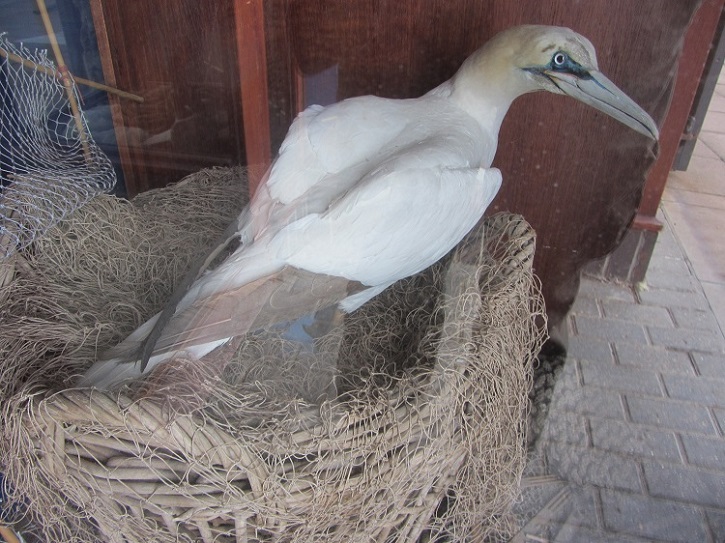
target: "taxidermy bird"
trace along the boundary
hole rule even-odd
[[[349,99],[327,107],[311,106],[299,115],[290,128],[277,157],[248,206],[228,230],[241,244],[223,263],[181,290],[164,313],[145,323],[84,375],[81,384],[106,388],[149,371],[180,353],[197,360],[236,336],[332,306],[346,313],[354,310],[398,280],[422,271],[448,253],[479,221],[501,185],[501,171],[491,167],[502,122],[513,100],[524,94],[542,90],[567,95],[600,110],[647,137],[658,139],[657,127],[650,117],[598,70],[595,51],[589,40],[567,28],[522,25],[500,33],[468,58],[453,77],[419,98],[402,100],[366,96]]]

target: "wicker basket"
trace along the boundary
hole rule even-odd
[[[49,386],[17,386],[5,401],[2,460],[16,496],[48,538],[57,541],[145,542],[150,541],[256,542],[269,541],[415,541],[421,539],[480,540],[510,529],[508,513],[524,467],[526,410],[532,359],[542,342],[543,306],[531,269],[535,237],[529,225],[515,215],[497,215],[468,237],[451,259],[441,266],[434,363],[426,370],[407,369],[385,379],[362,380],[360,388],[321,405],[291,404],[282,416],[218,417],[201,408],[183,414],[167,403],[75,388],[52,392]],[[393,288],[403,293],[421,285],[414,280]]]

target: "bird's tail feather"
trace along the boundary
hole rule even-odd
[[[140,365],[135,363],[148,336],[158,321],[161,313],[157,313],[134,331],[120,343],[101,354],[98,361],[86,372],[78,383],[78,386],[96,386],[102,388],[107,388],[114,382],[140,376],[142,372]]]
[[[141,362],[141,370],[143,371],[152,355],[158,340],[161,336],[166,326],[174,315],[179,303],[189,290],[192,285],[207,269],[212,263],[230,244],[235,239],[237,239],[241,221],[246,221],[248,206],[240,216],[230,223],[213,249],[201,258],[197,259],[190,267],[182,281],[177,285],[171,297],[167,302],[164,308],[159,314],[153,327],[147,334],[140,347],[139,358]]]
[[[351,294],[367,287],[343,278],[323,275],[285,266],[281,270],[236,288],[210,296],[182,310],[170,321],[156,345],[153,355],[174,351],[186,350],[194,346],[244,334],[269,327],[279,323],[292,321],[302,316],[336,304]]]
[[[182,353],[197,359],[204,356],[230,338],[244,335],[250,332],[267,328],[279,323],[292,321],[303,316],[337,304],[351,294],[367,289],[364,285],[339,277],[326,276],[287,266],[275,272],[236,288],[221,292],[200,300],[177,312],[162,329],[147,365],[141,365],[140,347],[157,324],[161,313],[153,317],[117,346],[107,353],[110,357],[96,363],[83,377],[79,386],[95,386],[101,388],[108,388],[128,379],[143,375],[160,363]]]
[[[101,360],[107,360],[116,358],[128,360],[137,359],[141,348],[144,343],[153,329],[162,313],[159,312],[144,323],[135,330],[121,342],[113,347],[103,352],[99,358]]]
[[[130,362],[124,358],[110,358],[112,359],[102,360],[97,362],[85,373],[77,385],[81,387],[89,387],[91,386],[103,389],[108,389],[118,383],[141,376],[142,374],[139,364]]]

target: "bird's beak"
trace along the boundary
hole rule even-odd
[[[609,79],[600,72],[593,70],[580,75],[546,70],[544,72],[555,85],[564,93],[605,113],[636,131],[655,140],[659,138],[658,128],[652,118]]]

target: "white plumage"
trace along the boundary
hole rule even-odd
[[[291,319],[334,302],[349,313],[394,282],[425,269],[450,251],[477,223],[501,186],[501,173],[492,167],[500,125],[513,100],[524,93],[542,90],[571,95],[609,114],[645,135],[657,138],[657,129],[651,118],[597,71],[595,53],[589,41],[568,29],[527,25],[503,32],[466,60],[454,77],[418,99],[396,100],[368,96],[350,99],[327,107],[312,106],[299,115],[291,127],[269,172],[236,224],[241,246],[217,268],[198,279],[174,308],[171,321],[161,323],[161,333],[146,368],[138,359],[138,349],[153,327],[158,316],[145,324],[87,372],[80,384],[107,387],[150,370],[181,351],[198,358],[254,326],[282,315]],[[278,295],[280,281],[285,284],[284,296]]]

